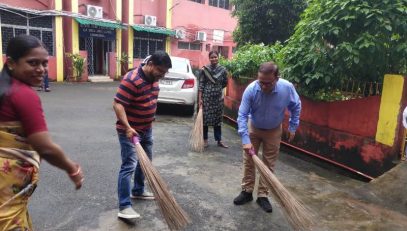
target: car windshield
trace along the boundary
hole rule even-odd
[[[168,70],[170,71],[177,72],[187,73],[188,71],[188,67],[186,62],[182,60],[177,59],[173,59],[171,60],[172,64],[172,68]]]

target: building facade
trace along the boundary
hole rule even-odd
[[[166,50],[170,55],[188,58],[194,67],[199,68],[209,62],[208,53],[212,50],[217,50],[225,57],[231,57],[235,46],[232,37],[232,33],[237,24],[236,19],[232,18],[231,13],[232,8],[228,0],[82,0],[2,0],[0,4],[0,55],[5,59],[5,51],[8,41],[13,37],[20,34],[29,34],[37,37],[42,40],[50,55],[49,75],[50,79],[60,81],[66,80],[72,76],[72,64],[67,54],[79,54],[86,59],[86,67],[83,75],[84,79],[102,77],[113,79],[121,75],[128,69],[137,66],[147,56],[158,50]]]

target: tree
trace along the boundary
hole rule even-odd
[[[257,43],[272,44],[277,41],[285,42],[293,32],[295,26],[298,22],[300,18],[299,15],[302,13],[306,6],[306,0],[234,0],[231,2],[235,5],[235,9],[232,14],[238,18],[238,26],[234,32],[233,36],[239,46],[248,43],[259,44]]]
[[[380,81],[385,73],[406,74],[407,70],[407,27],[406,23],[407,13],[407,0],[321,0],[312,0],[310,6],[305,10],[301,20],[296,27],[295,32],[279,55],[285,67],[283,73],[286,78],[301,85],[305,95],[312,95],[319,90],[333,86],[338,86],[345,80],[370,81]]]

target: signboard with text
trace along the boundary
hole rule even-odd
[[[111,28],[103,27],[92,25],[80,25],[79,30],[79,36],[82,37],[90,37],[97,38],[105,40],[115,40],[116,38],[116,36],[115,29]]]

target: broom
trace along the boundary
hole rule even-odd
[[[190,134],[190,138],[189,145],[191,150],[197,152],[202,152],[204,149],[203,129],[203,112],[202,107],[199,107],[198,113],[195,120],[194,126]]]
[[[158,206],[170,229],[171,230],[179,230],[185,227],[190,221],[189,217],[185,212],[178,204],[175,199],[170,192],[166,184],[152,164],[150,160],[141,145],[138,137],[134,135],[133,140],[135,145],[136,153],[142,169],[146,177],[152,191],[156,199]]]
[[[265,180],[266,184],[270,189],[274,199],[280,204],[286,217],[295,230],[311,230],[311,227],[314,223],[310,211],[298,200],[286,189],[271,171],[260,159],[255,153],[254,149],[250,149],[249,153],[252,157],[255,164],[261,175]]]

